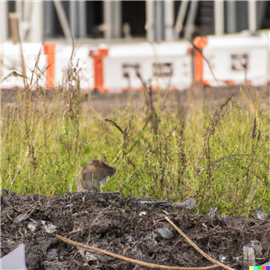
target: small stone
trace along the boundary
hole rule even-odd
[[[51,249],[47,252],[46,256],[48,260],[53,260],[57,259],[58,255],[58,250],[56,249]]]
[[[155,230],[157,231],[157,233],[161,235],[161,237],[165,239],[169,239],[173,238],[173,234],[169,229],[165,228],[159,228]]]
[[[253,266],[257,265],[255,263],[255,253],[253,248],[246,246],[244,246],[243,249],[243,260],[245,265],[248,266]]]
[[[245,247],[249,247],[253,248],[256,256],[258,257],[262,255],[262,247],[260,242],[255,240],[250,241],[247,245],[246,243],[244,246]]]
[[[141,239],[149,248],[152,248],[156,246],[157,245],[157,241],[155,240],[157,236],[157,234],[153,233],[151,233],[145,236],[145,237]]]

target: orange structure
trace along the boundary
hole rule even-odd
[[[105,92],[109,92],[109,90],[104,88],[104,69],[103,58],[107,56],[108,56],[108,49],[97,49],[99,50],[94,50],[90,51],[89,55],[93,58],[94,64],[94,90],[97,90],[103,93]]]
[[[47,60],[46,79],[46,87],[49,88],[54,88],[55,86],[55,51],[56,45],[54,44],[44,44],[44,54],[47,55]]]
[[[203,49],[207,44],[207,39],[204,37],[196,37],[193,42],[193,44],[200,50],[194,49],[194,57],[195,75],[195,83],[203,82]]]

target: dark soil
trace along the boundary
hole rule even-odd
[[[26,260],[28,269],[149,269],[92,251],[87,251],[61,241],[55,237],[53,233],[48,233],[41,221],[50,222],[57,227],[56,234],[63,236],[75,241],[131,258],[146,262],[170,266],[200,267],[213,265],[199,253],[165,220],[166,215],[193,241],[211,257],[235,269],[243,269],[243,259],[242,255],[243,245],[248,243],[252,240],[260,241],[262,248],[262,254],[255,259],[258,266],[270,260],[270,220],[261,220],[253,218],[235,217],[220,217],[216,212],[212,211],[203,216],[195,214],[186,210],[176,214],[173,208],[165,204],[161,207],[145,207],[137,203],[141,200],[121,200],[118,194],[109,194],[77,193],[60,196],[50,197],[35,195],[28,195],[20,196],[15,193],[13,195],[1,197],[1,256],[6,255],[17,247],[20,243],[24,243],[26,247]],[[166,228],[172,232],[171,238],[166,239],[158,232],[160,228]],[[31,232],[28,225],[36,222],[36,231]],[[26,214],[23,218],[22,214]]]
[[[239,86],[235,86],[218,88],[194,86],[190,89],[182,91],[170,91],[167,96],[163,109],[169,110],[181,106],[186,107],[188,106],[199,107],[203,104],[204,105],[215,107],[219,104],[221,104],[233,94],[235,99],[239,100],[243,95],[239,89]],[[104,94],[84,91],[82,94],[83,105],[88,108],[92,108],[97,112],[104,115],[116,110],[124,110],[128,103],[132,108],[137,109],[144,103],[144,95],[143,91],[133,91],[130,93],[126,92],[118,94],[119,93],[108,93]],[[242,86],[245,98],[252,99],[256,97],[268,106],[270,106],[270,85],[258,88],[246,86]],[[1,89],[1,101],[3,107],[10,106],[16,103],[16,106],[20,106],[23,102],[18,102],[21,98],[24,90],[15,88],[13,89]],[[45,94],[43,90],[31,92],[32,103],[36,100],[43,100],[45,95],[47,102],[57,95],[57,90],[48,89]],[[158,102],[158,100],[162,101],[166,92],[160,91],[160,98],[155,90],[153,96],[154,103]]]

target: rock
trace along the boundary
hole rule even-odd
[[[56,260],[58,257],[58,249],[50,249],[46,254],[47,259],[50,260]]]
[[[196,200],[193,198],[189,198],[189,199],[183,202],[179,203],[178,203],[174,206],[177,208],[184,208],[188,210],[189,210],[193,209],[196,205]]]
[[[246,247],[250,247],[254,249],[255,255],[255,256],[260,257],[262,254],[262,247],[260,242],[255,240],[252,240],[254,241],[250,241],[247,245],[246,243],[243,248]]]
[[[165,228],[160,228],[156,229],[157,233],[163,238],[165,239],[169,239],[173,238],[173,234],[169,229]]]
[[[157,241],[155,240],[157,236],[157,234],[153,233],[151,233],[147,235],[143,238],[140,240],[143,242],[150,248],[152,249],[153,248],[157,245]]]
[[[90,252],[83,250],[85,249],[78,248],[78,252],[79,252],[83,259],[86,264],[84,265],[89,265],[89,262],[91,262],[91,264],[94,264],[98,263],[98,259],[92,254]]]
[[[246,246],[244,246],[243,249],[243,255],[244,267],[246,268],[248,266],[254,266],[256,265],[255,258],[255,253],[253,248]]]

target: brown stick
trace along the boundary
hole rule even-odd
[[[234,269],[229,267],[213,259],[203,251],[192,241],[173,223],[166,215],[165,219],[181,234],[187,241],[190,245],[191,245],[206,258],[210,261],[218,265],[219,266],[229,270],[236,270]]]
[[[165,269],[184,270],[204,270],[213,269],[218,267],[219,266],[215,265],[204,267],[177,267],[153,264],[140,261],[129,258],[100,249],[90,246],[85,245],[68,239],[59,235],[55,235],[57,238],[67,243],[75,246],[84,248],[92,250],[110,256],[133,263],[152,268]]]

